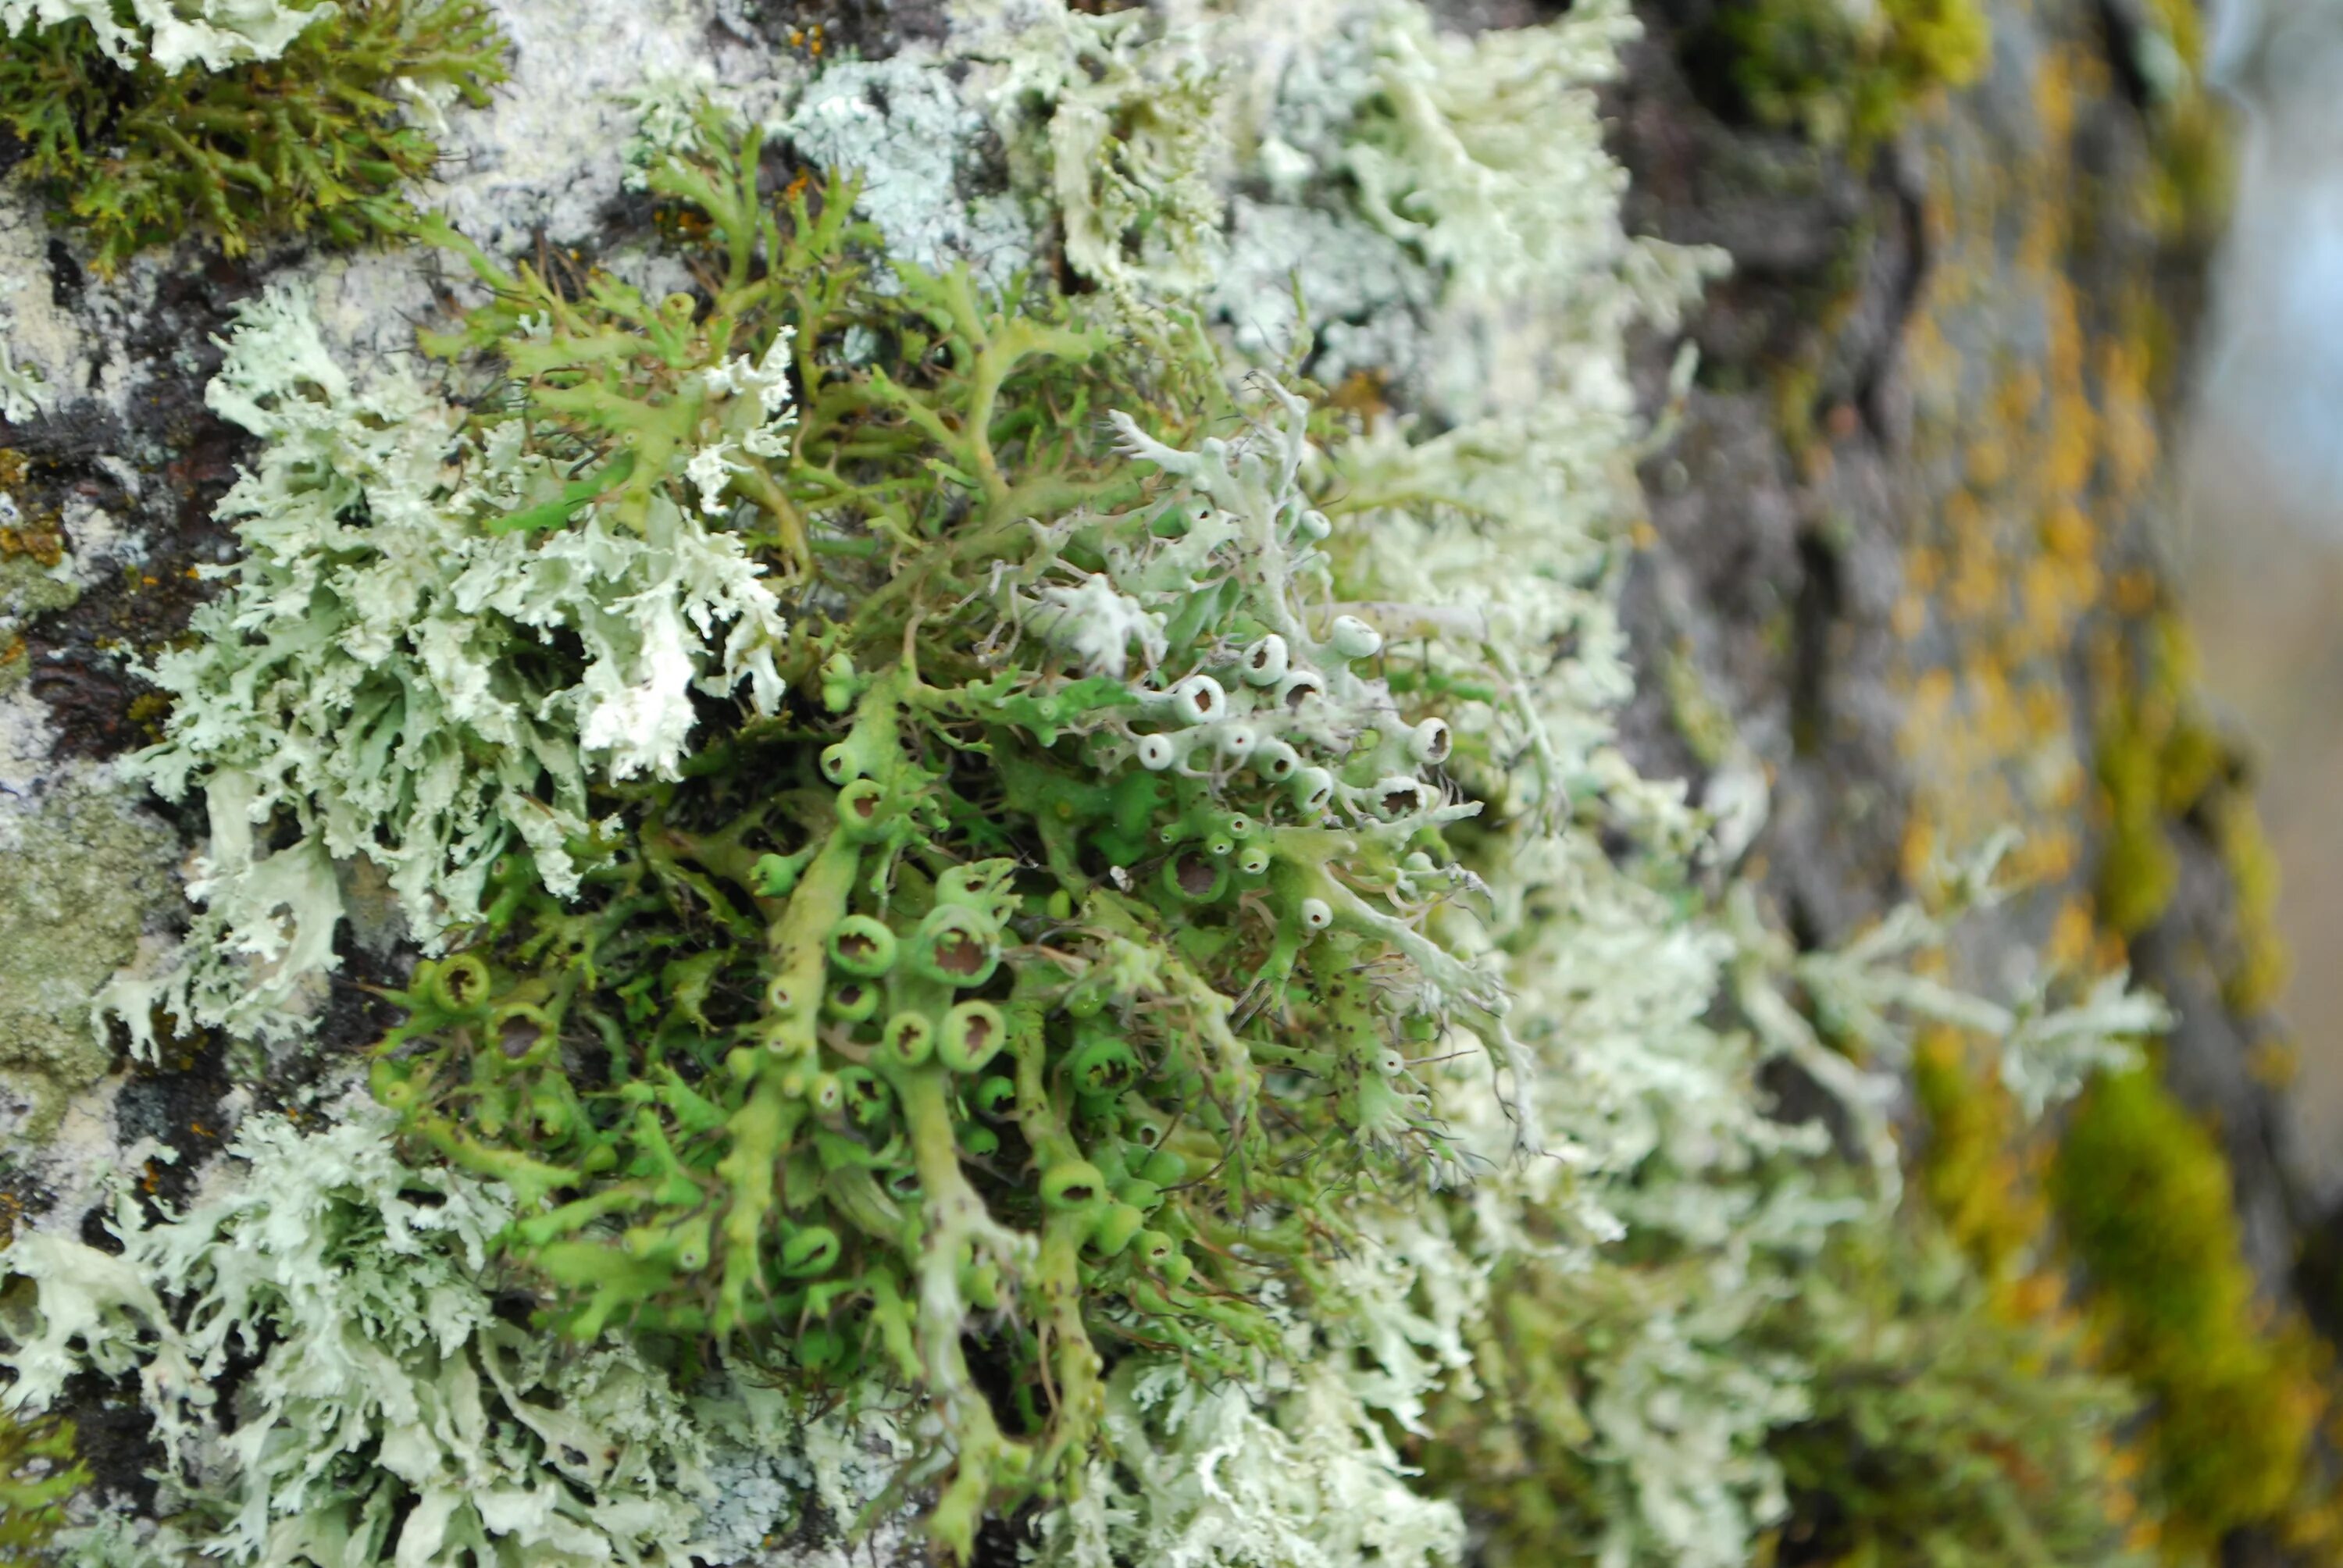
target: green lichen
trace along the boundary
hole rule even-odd
[[[314,10],[317,20],[202,69],[126,45],[85,17],[15,7],[0,18],[14,35],[0,40],[0,120],[25,147],[25,167],[61,219],[91,239],[101,268],[116,268],[136,252],[199,227],[233,256],[258,239],[297,234],[346,245],[403,230],[414,216],[402,187],[431,171],[439,151],[426,126],[448,104],[485,104],[488,86],[501,77],[500,37],[478,0],[347,0]]]
[[[1845,0],[1728,0],[1710,25],[1714,35],[1699,46],[1721,56],[1730,84],[1761,121],[1798,129],[1822,146],[1845,148],[1858,156],[1896,134],[1914,104],[1940,88],[1964,86],[1978,78],[1989,59],[1990,34],[1986,15],[1975,0],[1885,0],[1855,5]]]
[[[146,920],[172,899],[168,868],[176,846],[169,831],[118,791],[68,779],[14,815],[0,858],[0,1085],[31,1101],[32,1113],[22,1134],[36,1142],[53,1131],[69,1094],[97,1081],[111,1054],[89,1024],[89,999],[116,970],[133,960]]]
[[[709,1333],[822,1380],[899,1380],[932,1402],[950,1439],[916,1477],[940,1487],[932,1530],[964,1554],[982,1508],[1057,1493],[1086,1463],[1103,1403],[1101,1345],[1173,1352],[1231,1376],[1278,1352],[1295,1260],[1325,1256],[1354,1225],[1338,1200],[1363,1181],[1407,1184],[1443,1168],[1447,1141],[1413,1064],[1465,1022],[1503,1042],[1496,977],[1419,927],[1421,913],[1471,884],[1443,849],[1442,828],[1480,810],[1443,781],[1456,740],[1435,699],[1402,703],[1378,672],[1423,657],[1344,612],[1319,545],[1332,527],[1303,479],[1310,409],[1286,392],[1232,423],[1212,357],[1192,327],[1131,351],[1051,310],[1013,317],[980,303],[969,278],[900,268],[882,293],[856,255],[844,192],[769,206],[757,197],[755,149],[718,161],[711,142],[652,177],[706,216],[711,297],[651,305],[601,279],[578,301],[477,258],[502,297],[442,347],[498,357],[517,384],[492,418],[595,477],[576,499],[491,525],[559,533],[567,510],[592,502],[626,518],[666,476],[716,450],[702,499],[758,545],[799,608],[777,667],[795,701],[709,736],[674,778],[611,789],[625,830],[565,901],[515,852],[493,869],[475,941],[416,975],[374,1078],[418,1144],[520,1196],[512,1250],[563,1290],[566,1327]],[[709,395],[710,374],[778,352],[799,387],[790,440],[765,447],[723,435],[744,399]],[[983,1323],[981,1354],[1017,1391],[999,1412],[977,1384],[968,1337]],[[865,367],[836,348],[852,328],[882,347]]]
[[[2268,1318],[2244,1259],[2227,1164],[2217,1143],[2147,1069],[2105,1077],[2079,1103],[2060,1138],[2049,1183],[2058,1220],[2093,1292],[2091,1312],[2107,1337],[2108,1364],[2133,1381],[2156,1402],[2152,1448],[2167,1548],[2178,1555],[2210,1550],[2232,1529],[2286,1519],[2302,1485],[2321,1388],[2306,1329]]]
[[[21,1420],[13,1414],[0,1413],[0,1563],[11,1568],[28,1568],[45,1559],[45,1551],[64,1523],[64,1503],[88,1481],[88,1471],[75,1461],[73,1424],[47,1420]]]

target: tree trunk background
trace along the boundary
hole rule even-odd
[[[1792,930],[1816,945],[1839,941],[1908,890],[1931,853],[1970,848],[2003,823],[2026,834],[2014,857],[2036,892],[1987,917],[1969,961],[1984,970],[2030,947],[2068,950],[2081,939],[2121,952],[2178,1015],[2164,1063],[2170,1087],[2221,1128],[2254,1267],[2272,1298],[2288,1298],[2314,1201],[2294,1169],[2283,1096],[2286,1028],[2237,978],[2258,937],[2203,801],[2171,801],[2154,824],[2174,857],[2168,898],[2124,932],[2108,862],[2117,806],[2104,780],[2121,710],[2152,683],[2150,643],[2179,616],[2165,548],[2176,496],[2170,467],[2221,197],[2216,187],[2175,208],[2167,148],[2137,73],[2133,8],[2111,0],[2006,0],[1992,6],[1994,61],[1984,81],[1924,107],[1900,138],[1862,166],[1752,123],[1726,83],[1702,75],[1699,43],[1715,0],[1666,0],[1640,7],[1647,26],[1616,93],[1618,150],[1634,176],[1628,209],[1642,230],[1728,250],[1735,265],[1692,324],[1703,369],[1678,431],[1644,469],[1654,535],[1630,597],[1644,671],[1685,660],[1774,778],[1772,819],[1754,851]],[[1645,678],[1628,729],[1654,771],[1702,779],[1704,766],[1669,679]],[[2250,789],[2242,743],[2223,736],[2218,777]]]
[[[1896,138],[1858,159],[1756,122],[1707,45],[1722,0],[1646,0],[1645,32],[1610,96],[1634,227],[1726,250],[1734,265],[1690,324],[1702,367],[1679,424],[1645,466],[1651,527],[1628,596],[1642,684],[1625,729],[1643,771],[1706,781],[1752,754],[1773,782],[1771,819],[1750,851],[1781,914],[1803,942],[1837,942],[1909,892],[1935,853],[1971,849],[2004,822],[2026,835],[2013,859],[2037,885],[1976,926],[1960,960],[1988,979],[2030,950],[2127,958],[2179,1015],[2161,1060],[2170,1087],[2219,1129],[2251,1263],[2268,1298],[2332,1323],[2317,1211],[2288,1148],[2282,1026],[2242,977],[2268,955],[2221,815],[2247,786],[2233,746],[2195,797],[2164,790],[2145,827],[2106,778],[2176,611],[2157,543],[2172,499],[2166,465],[2217,214],[2171,198],[2175,149],[2138,66],[2140,19],[2129,0],[1993,0],[1993,62],[1981,83],[1924,103]],[[152,704],[126,660],[169,642],[206,589],[192,569],[228,558],[230,539],[209,518],[249,443],[203,405],[231,304],[255,291],[267,266],[191,246],[101,286],[19,188],[0,211],[0,252],[87,336],[89,380],[33,422],[0,426],[0,447],[21,455],[16,553],[98,511],[146,543],[54,608],[17,598],[19,643],[0,668],[0,781],[20,797],[149,739]],[[191,1157],[148,1169],[156,1196],[180,1197],[238,1109],[277,1101],[374,1037],[364,982],[392,978],[352,946],[316,1060],[235,1099],[220,1042],[190,1040],[157,1070],[112,1061],[104,1115],[72,1148],[159,1139]],[[874,56],[937,28],[933,5],[843,0],[769,7],[752,25],[769,40],[813,23]],[[73,1412],[106,1483],[132,1488],[142,1459],[126,1413],[95,1403]],[[2146,920],[2110,920],[2110,868],[2145,831],[2165,849]],[[42,1209],[73,1184],[37,1161],[0,1171],[12,1203]],[[1462,26],[1502,25],[1544,13],[1502,0],[1457,0],[1444,9]],[[1653,342],[1643,367],[1656,410],[1674,346]],[[64,885],[15,846],[12,887]],[[2232,1542],[2230,1562],[2282,1561],[2269,1543]],[[201,816],[146,805],[191,844]],[[621,204],[604,214],[612,235],[645,216]],[[128,379],[139,392],[118,407],[97,393]]]

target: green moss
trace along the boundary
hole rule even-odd
[[[1979,77],[1989,58],[1990,35],[1986,15],[1974,0],[1885,0],[1859,9],[1838,0],[1727,0],[1713,25],[1732,85],[1761,121],[1797,128],[1818,143],[1857,154],[1895,135],[1913,104],[1939,88],[1965,86]]]
[[[2250,797],[2243,791],[2229,791],[2215,803],[2212,813],[2215,837],[2232,884],[2235,954],[2223,977],[2223,1000],[2233,1011],[2248,1016],[2265,1011],[2277,1003],[2291,973],[2292,956],[2278,919],[2280,872],[2277,857]]]
[[[2092,1311],[2107,1336],[2108,1362],[2156,1401],[2152,1446],[2167,1546],[2181,1553],[2209,1549],[2232,1529],[2282,1520],[2299,1488],[2319,1401],[2319,1381],[2304,1330],[2268,1322],[2244,1258],[2226,1161],[2216,1141],[2147,1069],[2102,1079],[2076,1109],[2058,1147],[2049,1185],[2058,1218],[2093,1290]]]
[[[2146,930],[2161,918],[2177,884],[2178,859],[2168,836],[2173,825],[2222,782],[2230,767],[2227,748],[2197,712],[2193,691],[2194,666],[2185,631],[2175,618],[2164,615],[2146,628],[2140,668],[2130,679],[2118,679],[2097,723],[2096,765],[2106,837],[2097,875],[2097,915],[2108,928],[2127,938]]]
[[[2122,1386],[2084,1370],[2077,1334],[2043,1319],[2009,1319],[1994,1309],[1990,1292],[1950,1239],[1926,1220],[1848,1230],[1760,1335],[1814,1367],[1812,1415],[1776,1435],[1772,1446],[1789,1487],[1793,1522],[1783,1531],[1783,1547],[1805,1562],[1966,1568],[1979,1564],[2072,1565],[2131,1562],[2121,1521],[2127,1503],[2112,1438],[2131,1403]]]
[[[328,17],[303,30],[281,56],[211,72],[191,67],[170,73],[151,60],[117,64],[85,21],[34,28],[0,42],[0,119],[26,146],[25,166],[64,220],[90,237],[102,267],[113,269],[142,247],[170,243],[196,226],[233,255],[273,235],[307,235],[347,245],[404,228],[413,218],[401,187],[431,170],[438,147],[409,112],[416,95],[485,104],[488,85],[501,78],[500,38],[479,0],[343,0]]]
[[[16,819],[15,841],[0,852],[0,1084],[32,1100],[35,1113],[24,1134],[37,1141],[54,1129],[69,1092],[96,1081],[110,1056],[89,1021],[89,1000],[118,968],[133,960],[147,914],[173,894],[166,869],[176,844],[162,825],[106,789],[68,782]]]
[[[43,1550],[64,1523],[63,1505],[89,1479],[87,1471],[75,1461],[72,1424],[53,1421],[28,1422],[0,1412],[0,1565],[29,1565],[44,1560]]]
[[[2285,985],[2291,960],[2277,919],[2279,869],[2259,823],[2245,767],[2232,744],[2206,719],[2197,689],[2197,664],[2186,627],[2167,610],[2154,615],[2140,631],[2133,670],[2111,682],[2117,694],[2105,704],[2097,729],[2096,765],[2106,839],[2096,875],[2099,918],[2125,938],[2147,930],[2163,916],[2177,884],[2178,859],[2171,837],[2185,825],[2209,836],[2230,878],[2232,933],[2218,959],[2225,1001],[2237,1012],[2252,1014],[2270,1007]]]
[[[1924,1118],[1926,1138],[1916,1161],[1919,1187],[1934,1215],[1988,1281],[2006,1287],[2018,1282],[2033,1263],[2050,1216],[2027,1167],[2026,1127],[2009,1094],[1969,1061],[1959,1036],[1945,1030],[1925,1040],[1914,1056],[1912,1086]]]

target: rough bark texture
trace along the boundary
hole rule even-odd
[[[1702,75],[1698,42],[1718,9],[1710,0],[1672,0],[1643,7],[1648,28],[1617,94],[1620,152],[1635,177],[1629,208],[1651,233],[1725,247],[1735,264],[1693,327],[1704,368],[1678,434],[1646,468],[1655,538],[1633,592],[1644,669],[1688,660],[1699,680],[1646,679],[1629,727],[1654,769],[1700,778],[1707,767],[1683,696],[1720,707],[1774,777],[1773,819],[1754,850],[1794,930],[1815,942],[1839,940],[1908,887],[1931,853],[1963,848],[2004,823],[2027,835],[2016,855],[2041,891],[1999,916],[1969,959],[1984,966],[2030,945],[2071,945],[2084,919],[2107,941],[2107,719],[2144,681],[2139,640],[2171,602],[2157,540],[2171,498],[2162,455],[2200,301],[2208,214],[2157,215],[2158,131],[2129,64],[2137,46],[2125,7],[2087,3],[1996,5],[1994,64],[1983,83],[1921,110],[1900,140],[1859,164],[1752,123],[1726,80]],[[2254,1263],[2269,1292],[2285,1295],[2309,1199],[2292,1176],[2268,1054],[2282,1031],[2268,1014],[2225,1000],[2224,980],[2240,961],[2237,889],[2210,825],[2181,812],[2168,825],[2177,865],[2169,899],[2128,944],[2137,973],[2175,1004],[2167,1070],[2171,1087],[2222,1127]]]
[[[2128,8],[2107,0],[1996,0],[1993,66],[1979,85],[1921,106],[1898,138],[1856,158],[1757,123],[1704,52],[1720,0],[1653,0],[1613,103],[1637,224],[1671,239],[1723,246],[1735,264],[1693,326],[1703,369],[1678,428],[1647,465],[1652,532],[1629,597],[1644,683],[1626,725],[1644,771],[1702,780],[1752,752],[1773,780],[1771,820],[1750,851],[1793,930],[1815,944],[1843,939],[1908,890],[1934,852],[1969,848],[2003,822],[2027,833],[2016,859],[2041,889],[1991,917],[1963,959],[1985,976],[2043,944],[2073,956],[2120,940],[2104,919],[2110,814],[2101,773],[2111,714],[2133,702],[2167,599],[2152,538],[2166,496],[2158,448],[2196,308],[2204,227],[2157,218],[2158,131],[2136,72]],[[123,658],[168,642],[203,589],[189,568],[223,558],[227,541],[208,517],[244,448],[201,401],[229,305],[253,289],[257,269],[186,248],[96,295],[63,244],[29,284],[65,314],[86,311],[138,366],[92,367],[138,390],[120,405],[69,387],[50,417],[0,427],[0,447],[23,456],[17,506],[70,528],[75,498],[123,518],[150,543],[144,559],[25,622],[9,661],[52,736],[28,773],[116,754],[147,739],[142,688]],[[2272,1300],[2295,1301],[2298,1241],[2318,1220],[2292,1173],[2272,1071],[2279,1026],[2237,1000],[2238,890],[2217,824],[2185,802],[2157,827],[2172,850],[2170,894],[2129,940],[2130,961],[2179,1013],[2164,1060],[2172,1088],[2217,1121],[2231,1161],[2250,1260]],[[188,1040],[157,1070],[112,1063],[114,1137],[202,1149],[219,1135],[229,1081],[216,1044]],[[773,39],[812,23],[872,55],[934,28],[933,6],[850,3],[773,7],[755,25]],[[136,1436],[94,1408],[75,1413],[103,1477],[127,1484],[137,1468]],[[340,987],[326,1041],[347,1051],[370,1033],[357,984]],[[1533,6],[1460,0],[1453,19],[1474,27],[1525,20]],[[16,1202],[48,1202],[39,1171],[6,1173]],[[159,1195],[183,1190],[192,1161],[153,1171]],[[1647,365],[1656,407],[1667,366],[1664,345]],[[346,979],[371,979],[368,958],[352,950]]]

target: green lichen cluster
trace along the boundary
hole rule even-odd
[[[219,70],[172,65],[111,47],[87,19],[28,24],[0,42],[0,121],[25,146],[25,168],[64,221],[88,237],[102,269],[113,270],[140,250],[200,228],[232,256],[266,238],[292,234],[347,246],[402,230],[414,217],[403,188],[431,171],[440,153],[427,123],[447,104],[485,104],[488,86],[502,77],[502,39],[480,0],[347,0],[325,8],[273,58],[246,59]]]
[[[1844,0],[1727,0],[1712,22],[1713,37],[1702,46],[1719,56],[1732,87],[1762,122],[1797,129],[1819,144],[1860,155],[1894,136],[1914,104],[1942,88],[1965,86],[1979,77],[1990,56],[1988,17],[1976,0],[1883,0],[1857,6]]]
[[[64,1503],[89,1480],[87,1470],[75,1461],[73,1424],[53,1420],[25,1420],[0,1412],[0,1564],[25,1568],[43,1560],[43,1552],[64,1522]]]
[[[2091,1310],[2107,1339],[2107,1362],[2156,1402],[2152,1447],[2167,1547],[2178,1555],[2208,1551],[2234,1528],[2284,1521],[2296,1507],[2321,1400],[2321,1378],[2306,1329],[2269,1321],[2244,1258],[2227,1163],[2217,1143],[2147,1069],[2106,1077],[2078,1103],[2059,1141],[2048,1183],[2059,1223],[2092,1289]]]
[[[794,700],[701,742],[673,779],[610,789],[618,836],[588,848],[578,897],[557,899],[518,851],[497,865],[471,940],[417,973],[373,1080],[418,1144],[517,1192],[512,1251],[561,1290],[558,1321],[582,1337],[613,1327],[715,1337],[847,1385],[875,1375],[924,1392],[947,1421],[934,1533],[964,1553],[983,1507],[1053,1493],[1086,1457],[1101,1400],[1101,1345],[1182,1353],[1201,1373],[1239,1374],[1280,1347],[1288,1300],[1352,1230],[1341,1199],[1363,1182],[1410,1184],[1444,1168],[1445,1140],[1415,1067],[1464,1022],[1502,1039],[1495,980],[1426,933],[1423,917],[1472,885],[1443,847],[1442,826],[1478,811],[1445,781],[1453,739],[1419,656],[1346,613],[1319,544],[1332,528],[1303,479],[1310,408],[1282,389],[1250,411],[1228,405],[1200,338],[1122,343],[1047,306],[1016,316],[981,303],[966,274],[871,273],[842,187],[771,204],[759,196],[757,147],[719,157],[715,127],[652,177],[705,224],[704,292],[652,302],[604,277],[576,298],[475,257],[499,296],[439,348],[496,363],[509,379],[481,420],[557,454],[579,477],[565,498],[491,526],[550,531],[589,505],[624,518],[709,450],[702,504],[757,544],[795,616],[777,668]],[[755,399],[710,395],[710,377],[779,352],[792,371],[797,424],[786,447],[726,436]],[[1382,670],[1419,670],[1404,707]],[[989,1400],[972,1360],[1012,1392]]]

